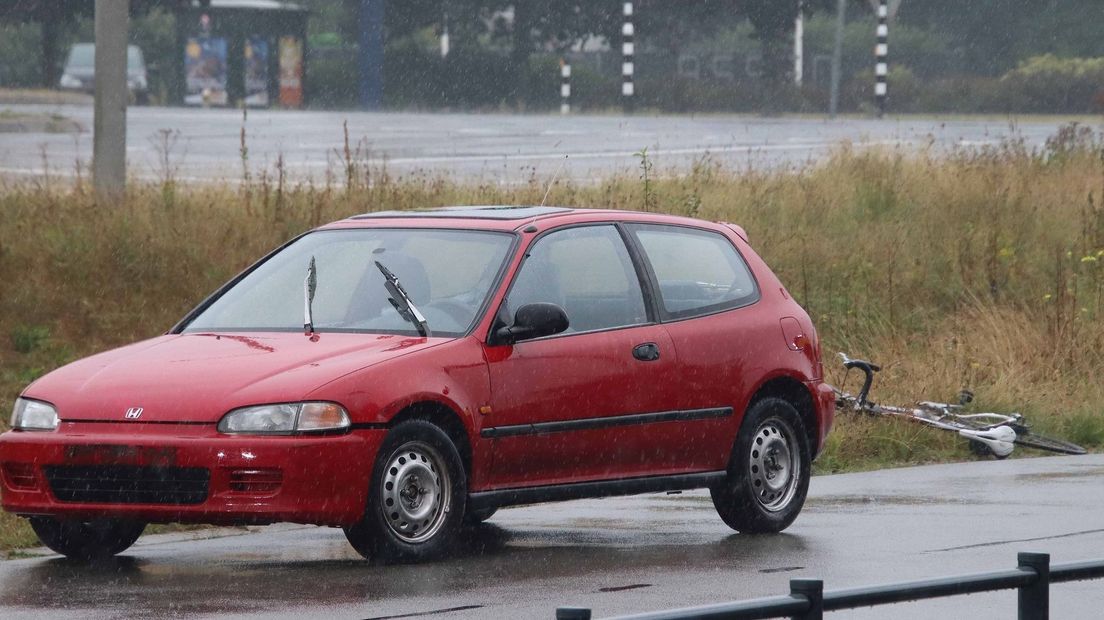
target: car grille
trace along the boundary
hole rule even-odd
[[[43,470],[54,496],[60,501],[69,502],[139,504],[199,504],[207,499],[210,474],[206,468],[147,467],[110,465],[92,466],[45,466]]]

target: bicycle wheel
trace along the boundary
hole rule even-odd
[[[1028,447],[1043,450],[1066,454],[1077,455],[1083,455],[1087,451],[1082,447],[1072,443],[1036,434],[1026,429],[1016,429],[1016,438],[1014,443]]]

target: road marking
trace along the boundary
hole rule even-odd
[[[434,610],[422,612],[416,612],[396,615],[376,616],[369,618],[363,620],[392,620],[404,618],[410,618],[449,613],[457,611],[462,611],[480,609],[485,605],[464,605],[459,606]]]
[[[933,553],[968,549],[982,547],[1004,545],[1025,542],[1031,542],[1058,539],[1086,535],[1093,534],[1104,533],[1104,529],[1094,529],[1047,536],[1029,538],[1013,539],[980,543],[937,549],[923,551],[922,553]]]

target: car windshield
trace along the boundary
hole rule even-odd
[[[459,336],[469,331],[495,282],[514,237],[506,233],[433,229],[345,229],[313,232],[297,240],[249,273],[188,323],[183,331],[296,331],[304,328],[304,284],[312,258],[315,262],[315,295],[310,305],[314,330],[416,334],[418,329],[391,304],[383,275],[375,263],[379,261],[398,277],[404,290],[422,313],[434,335]]]
[[[95,49],[94,44],[88,43],[79,43],[74,45],[71,50],[66,64],[68,69],[94,69]],[[141,50],[137,46],[131,45],[127,47],[127,65],[128,71],[140,71],[144,69],[144,61]]]

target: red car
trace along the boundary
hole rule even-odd
[[[821,449],[835,413],[833,391],[823,381],[820,347],[811,320],[749,245],[740,227],[648,213],[539,207],[457,207],[410,212],[377,212],[342,220],[300,236],[270,254],[215,292],[165,335],[86,358],[52,372],[27,387],[14,406],[12,430],[0,436],[3,509],[26,517],[44,544],[68,557],[87,558],[119,553],[132,544],[150,521],[255,525],[283,521],[343,527],[350,542],[363,556],[392,561],[419,560],[443,554],[464,525],[484,521],[502,506],[588,497],[707,488],[724,523],[742,532],[780,532],[796,518],[806,497],[812,459]]]

